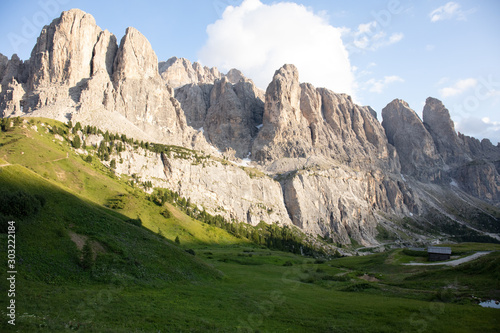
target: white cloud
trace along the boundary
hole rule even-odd
[[[379,48],[400,42],[404,37],[404,33],[393,33],[387,37],[387,33],[381,29],[380,24],[375,21],[370,22],[358,25],[357,30],[353,31],[350,29],[345,27],[341,28],[342,36],[347,43],[348,51],[374,51]]]
[[[395,33],[390,36],[387,46],[388,45],[393,44],[398,42],[402,40],[404,36],[404,34],[402,33]]]
[[[445,83],[449,82],[450,79],[447,77],[443,77],[435,84],[438,86],[444,85]]]
[[[329,25],[323,12],[320,16],[304,6],[288,2],[274,3],[270,5],[263,4],[258,0],[245,0],[239,7],[228,6],[220,19],[207,27],[208,38],[204,46],[199,52],[199,61],[208,66],[216,66],[223,72],[236,67],[260,87],[265,89],[272,79],[274,72],[287,62],[296,65],[299,71],[301,82],[309,82],[317,86],[325,87],[335,91],[353,94],[355,86],[354,77],[347,52],[341,38],[342,29]]]
[[[445,20],[451,20],[453,19],[466,21],[467,16],[475,11],[475,9],[467,10],[469,11],[464,11],[461,9],[461,5],[455,2],[449,2],[444,5],[433,10],[429,15],[431,22],[435,22]]]
[[[401,77],[394,75],[392,76],[386,76],[381,80],[376,80],[372,78],[366,82],[367,87],[370,92],[378,93],[382,93],[385,88],[390,84],[396,82],[404,82],[404,81]]]
[[[455,125],[458,131],[466,135],[474,137],[481,140],[481,139],[488,138],[495,145],[500,142],[500,122],[491,120],[487,117],[480,119],[476,117],[469,117],[462,120]]]
[[[440,93],[443,98],[459,95],[463,93],[469,89],[475,87],[477,84],[477,80],[473,78],[468,78],[461,80],[457,81],[454,85],[440,89]]]
[[[487,92],[487,97],[499,97],[500,95],[500,90],[495,90],[493,89]]]

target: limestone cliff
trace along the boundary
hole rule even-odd
[[[222,75],[216,67],[212,68],[204,67],[200,64],[196,62],[192,64],[188,59],[173,57],[164,62],[159,62],[159,72],[167,84],[173,88],[177,88],[189,84],[197,84],[212,83],[216,80],[221,79]]]
[[[262,123],[262,118],[264,110],[263,93],[249,80],[240,75],[236,83],[231,83],[229,78],[225,76],[211,84],[207,83],[199,84],[187,84],[177,89],[175,95],[181,104],[187,119],[187,123],[197,129],[202,130],[207,140],[222,151],[232,150],[239,159],[249,157],[254,140]]]
[[[26,113],[32,116],[43,116],[65,121],[69,119],[97,125],[104,129],[117,129],[121,132],[133,132],[139,135],[139,139],[166,141],[181,145],[192,145],[202,147],[206,145],[202,137],[186,126],[186,120],[178,102],[174,98],[172,90],[166,86],[159,73],[157,57],[146,38],[134,28],[128,28],[119,45],[115,36],[97,26],[92,16],[78,9],[73,9],[63,13],[49,25],[43,28],[27,65],[14,58],[6,63],[4,58],[1,59],[2,85],[0,103],[4,115],[20,115]]]
[[[449,112],[439,100],[429,97],[426,101],[423,111],[423,123],[404,101],[396,100],[388,104],[383,110],[383,123],[388,139],[396,148],[401,160],[403,174],[411,175],[422,181],[447,184],[455,183],[468,193],[492,203],[497,203],[499,199],[499,193],[500,176],[494,162],[500,160],[500,148],[494,146],[487,139],[480,142],[476,139],[457,134],[450,116]]]
[[[20,116],[24,114],[24,103],[23,99],[27,89],[26,85],[29,67],[27,62],[23,62],[15,53],[10,60],[6,57],[0,54],[0,116],[4,117],[15,116]]]
[[[441,177],[441,171],[443,164],[442,159],[436,148],[432,137],[426,129],[419,117],[409,106],[405,101],[395,99],[382,110],[383,125],[388,140],[396,149],[400,158],[402,173],[413,176],[420,180],[438,181]]]
[[[353,103],[351,97],[344,94],[337,94],[324,88],[318,89],[309,84],[299,84],[298,71],[293,65],[285,65],[275,73],[274,77],[266,92],[266,99],[263,120],[263,126],[256,139],[252,148],[252,155],[257,160],[264,163],[283,158],[304,158],[312,156],[322,156],[352,166],[384,167],[389,171],[399,172],[399,162],[395,156],[394,149],[388,142],[383,129],[370,108],[359,106]]]
[[[437,151],[446,163],[451,164],[459,163],[464,161],[470,159],[461,146],[448,110],[444,106],[441,101],[434,98],[429,97],[426,101],[423,111],[423,123],[434,141]]]

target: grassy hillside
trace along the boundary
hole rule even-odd
[[[34,119],[24,128],[16,128],[2,135],[0,139],[0,155],[10,163],[22,165],[36,173],[45,179],[50,180],[60,185],[67,191],[101,206],[107,206],[109,201],[119,197],[123,207],[115,210],[131,219],[140,218],[144,226],[155,232],[159,232],[167,238],[173,240],[178,236],[187,243],[212,242],[211,236],[217,243],[232,244],[242,241],[222,231],[211,229],[209,233],[201,232],[207,227],[199,222],[188,218],[185,214],[173,207],[174,217],[170,219],[166,219],[159,214],[163,209],[146,200],[146,195],[141,189],[130,186],[127,177],[119,178],[95,157],[91,163],[84,161],[84,157],[77,154],[71,149],[70,144],[60,136],[54,134],[48,130],[56,127],[61,131],[68,131],[64,124],[53,120],[45,119]]]
[[[453,268],[400,265],[414,259],[400,249],[374,255],[327,260],[271,250],[234,236],[219,228],[196,221],[168,202],[161,207],[150,201],[142,190],[131,186],[129,181],[115,176],[96,159],[90,163],[74,152],[65,140],[61,140],[40,124],[65,128],[61,123],[39,119],[24,127],[0,133],[0,218],[16,221],[16,260],[17,264],[16,327],[11,327],[6,320],[7,298],[0,299],[1,331],[38,332],[388,332],[498,332],[498,310],[480,308],[473,297],[500,298],[500,254],[496,252],[470,263]],[[499,250],[498,244],[459,244],[452,250],[462,255],[479,250]],[[0,261],[6,261],[7,235],[1,232]],[[0,284],[2,294],[8,289],[7,280],[2,278]],[[160,213],[169,210],[168,219]]]

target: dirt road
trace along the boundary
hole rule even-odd
[[[450,261],[443,262],[427,263],[407,263],[402,265],[417,266],[432,266],[439,265],[456,266],[461,264],[467,262],[471,261],[487,254],[491,253],[493,251],[481,251],[466,257]]]

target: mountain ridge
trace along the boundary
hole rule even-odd
[[[3,117],[26,116],[43,116],[65,121],[70,120],[128,134],[142,140],[178,145],[212,154],[231,162],[208,169],[162,155],[156,158],[168,187],[176,187],[186,197],[192,197],[213,211],[222,205],[227,212],[226,217],[254,224],[261,222],[297,225],[306,232],[348,245],[352,239],[364,245],[376,245],[377,226],[382,225],[396,232],[398,226],[395,220],[408,218],[422,224],[431,221],[434,203],[429,187],[438,186],[443,209],[452,201],[461,200],[468,208],[475,205],[466,195],[474,196],[497,210],[500,205],[500,145],[495,146],[488,140],[481,141],[456,133],[449,112],[438,99],[428,98],[424,107],[423,120],[402,100],[393,100],[382,111],[383,122],[379,122],[373,109],[356,105],[349,96],[300,82],[297,67],[287,64],[277,70],[265,94],[235,68],[225,75],[216,70],[175,57],[160,63],[147,39],[135,28],[128,28],[119,44],[115,36],[97,26],[92,16],[74,8],[43,28],[29,60],[24,62],[14,55],[10,60],[0,55],[0,112]],[[270,181],[257,180],[241,170],[238,163],[251,166],[265,173]],[[273,214],[265,214],[268,201],[275,207]],[[225,181],[229,190],[218,185]]]

